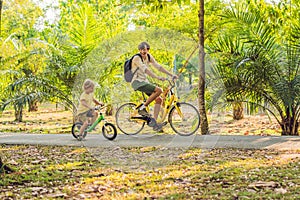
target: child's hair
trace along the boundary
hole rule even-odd
[[[83,84],[83,88],[82,86],[83,90],[85,90],[91,87],[95,87],[93,86],[95,85],[93,81],[89,79],[86,79]]]

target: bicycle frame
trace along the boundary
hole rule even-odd
[[[87,132],[91,132],[102,120],[105,120],[104,116],[101,112],[98,118],[97,118],[93,124],[86,129]]]
[[[168,80],[170,84],[170,86],[166,89],[164,90],[162,95],[163,101],[165,104],[163,108],[162,106],[163,111],[162,115],[159,120],[156,121],[159,123],[160,123],[164,122],[173,105],[174,105],[179,115],[182,117],[183,115],[180,109],[180,104],[177,102],[178,100],[173,89],[175,85],[174,81],[172,84],[170,80]],[[138,121],[143,121],[143,122],[147,121],[148,117],[146,117],[136,116],[137,113],[134,113],[134,114],[130,119]],[[170,92],[170,96],[168,100],[167,101],[167,97]]]
[[[178,101],[178,98],[176,96],[174,91],[173,90],[175,84],[173,83],[172,85],[171,81],[168,80],[170,84],[169,88],[168,88],[165,90],[164,90],[162,98],[163,98],[163,102],[165,102],[167,97],[168,93],[170,93],[170,97],[166,104],[165,105],[163,109],[163,111],[162,116],[160,120],[158,120],[158,123],[164,122],[169,112],[172,107],[172,105],[174,105],[178,113],[181,117],[183,116],[181,111],[180,108],[180,104],[176,101]]]

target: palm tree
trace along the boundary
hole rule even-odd
[[[266,112],[274,117],[280,125],[282,130],[282,135],[299,135],[298,132],[300,112],[300,76],[299,72],[300,62],[300,54],[299,21],[290,21],[290,31],[286,31],[284,36],[278,37],[277,32],[280,32],[283,27],[274,26],[271,19],[266,15],[253,9],[250,4],[239,4],[226,10],[224,17],[231,26],[231,32],[236,32],[243,46],[242,50],[243,54],[236,58],[234,65],[235,72],[238,78],[238,82],[233,81],[231,86],[226,86],[226,91],[227,95],[239,97],[243,97],[242,101],[257,107],[263,108]],[[294,8],[296,12],[300,8]]]
[[[213,65],[208,73],[209,80],[209,84],[208,84],[212,94],[211,104],[210,107],[211,109],[216,106],[222,105],[222,107],[227,106],[231,106],[233,113],[233,119],[238,120],[243,119],[244,115],[244,105],[243,100],[245,99],[243,95],[239,95],[228,92],[237,88],[242,81],[242,76],[241,78],[239,72],[236,68],[238,61],[243,59],[246,50],[244,44],[240,42],[242,38],[232,36],[232,34],[224,34],[219,36],[216,40],[211,42],[207,49],[208,53],[212,55],[217,61],[215,65]]]
[[[0,104],[1,105],[0,110],[3,111],[8,105],[12,105],[15,110],[15,120],[22,123],[23,117],[23,111],[24,107],[29,106],[31,101],[36,99],[40,102],[45,101],[58,101],[62,103],[71,110],[74,106],[73,102],[68,98],[60,88],[55,87],[53,82],[50,81],[45,78],[35,76],[31,76],[27,77],[24,77],[17,80],[9,85],[4,92],[8,98],[2,100]]]

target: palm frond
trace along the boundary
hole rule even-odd
[[[44,78],[32,76],[26,77],[21,78],[6,87],[5,92],[9,98],[3,99],[1,104],[1,108],[4,109],[10,104],[17,105],[23,104],[23,106],[28,105],[30,101],[36,100],[40,101],[47,100],[51,101],[55,99],[65,103],[71,110],[75,106],[73,102],[67,97],[61,88],[57,88],[52,82]]]

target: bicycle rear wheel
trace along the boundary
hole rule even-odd
[[[72,127],[71,131],[74,138],[79,139],[80,130],[83,124],[82,122],[77,122],[73,124]],[[87,134],[86,130],[85,132],[84,130],[82,138],[85,138]]]
[[[102,133],[105,138],[109,140],[114,140],[116,138],[117,134],[117,130],[115,126],[111,123],[108,123],[108,122],[104,124],[102,128]]]
[[[182,136],[189,136],[193,134],[199,129],[200,123],[200,115],[197,109],[192,104],[183,102],[181,103],[177,103],[177,107],[175,106],[172,107],[169,113],[168,119],[171,127],[176,133]],[[182,112],[182,117],[181,115]]]
[[[126,103],[119,107],[119,108],[116,113],[116,122],[117,126],[120,130],[122,132],[125,134],[130,135],[134,135],[139,133],[143,128],[145,124],[145,122],[140,120],[136,120],[131,118],[134,114],[134,112],[136,109],[136,104],[132,103]]]

